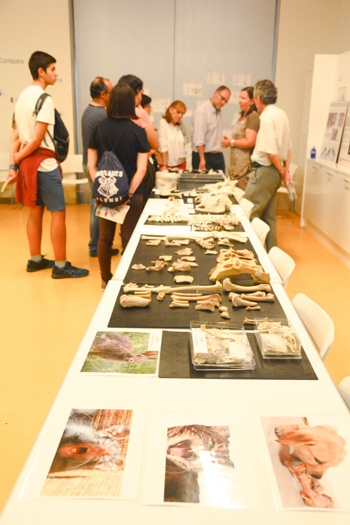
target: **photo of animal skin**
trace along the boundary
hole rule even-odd
[[[346,441],[334,426],[322,424],[310,424],[308,417],[272,417],[270,418],[262,418],[262,424],[283,507],[287,508],[293,507],[298,508],[309,507],[317,509],[334,509],[339,508],[336,491],[329,478],[329,469],[334,469],[343,463],[347,455],[345,447]]]
[[[156,374],[158,362],[159,351],[155,350],[149,350],[150,338],[151,336],[149,332],[133,332],[129,331],[119,332],[106,331],[102,332],[97,332],[81,371],[87,373],[135,374]]]
[[[164,497],[164,502],[191,503],[201,503],[204,498],[209,499],[206,493],[215,494],[220,501],[220,487],[230,487],[231,472],[235,467],[230,458],[230,432],[228,426],[209,426],[193,424],[168,428],[167,433],[167,442]]]
[[[42,491],[41,496],[80,497],[118,497],[122,486],[124,466],[127,454],[128,444],[132,420],[132,410],[72,410],[63,433]]]

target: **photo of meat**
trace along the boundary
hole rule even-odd
[[[167,442],[164,497],[164,502],[191,503],[201,503],[203,498],[209,499],[208,495],[213,494],[221,487],[225,486],[226,490],[230,486],[231,472],[235,467],[230,457],[230,434],[228,426],[209,426],[193,424],[168,428],[167,433]],[[220,500],[220,495],[216,496]]]
[[[87,373],[135,374],[147,374],[154,375],[157,370],[160,342],[157,350],[149,350],[151,336],[149,332],[133,332],[129,331],[119,332],[106,331],[104,332],[97,332],[81,371]]]
[[[340,507],[335,488],[330,479],[329,469],[333,470],[340,466],[347,456],[346,441],[340,434],[336,427],[327,424],[311,424],[308,417],[272,417],[270,418],[262,418],[262,424],[283,507],[326,509],[336,509]]]
[[[118,497],[122,486],[124,466],[127,455],[129,437],[132,421],[132,410],[72,410],[56,452],[41,494],[43,496],[80,497]]]

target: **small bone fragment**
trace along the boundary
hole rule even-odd
[[[122,295],[120,298],[120,302],[121,306],[125,308],[132,307],[145,307],[150,303],[151,299],[149,299],[142,297],[134,295]]]
[[[231,318],[227,310],[225,310],[220,313],[220,317],[224,318],[229,319]]]
[[[161,240],[162,239],[151,239],[146,242],[146,245],[153,246],[158,246],[160,244]]]
[[[132,269],[135,270],[142,270],[146,268],[143,264],[134,264],[133,266],[132,264]]]
[[[193,254],[193,250],[192,249],[187,247],[177,251],[175,253],[182,256],[189,256]]]
[[[153,266],[146,267],[146,271],[159,271],[163,269],[167,264],[165,261],[157,260],[158,261],[153,261],[151,262],[155,265]]]
[[[218,252],[215,250],[207,250],[206,249],[205,254],[210,255],[216,255]]]
[[[255,294],[241,294],[241,298],[244,300],[259,302],[275,302],[275,298],[274,294],[270,293],[267,294],[263,296],[262,296],[256,294],[265,293],[263,292],[258,292]]]
[[[165,297],[165,292],[163,291],[164,292],[160,292],[158,293],[156,298],[158,299],[156,300],[162,301]]]
[[[189,307],[189,302],[185,301],[172,301],[169,306],[170,308],[183,307]]]
[[[179,239],[177,238],[170,241],[168,238],[165,238],[165,246],[177,246],[188,245],[189,243],[189,239]]]
[[[213,285],[192,285],[176,287],[171,287],[167,288],[166,293],[167,294],[174,292],[190,291],[205,292],[217,293],[221,293],[222,289],[222,284],[218,281]]]
[[[258,305],[253,307],[252,306],[248,306],[247,305],[246,310],[261,310],[261,307]]]
[[[168,262],[171,261],[172,257],[171,255],[161,255],[163,256],[159,256],[159,260],[163,260]]]
[[[259,319],[255,319],[245,318],[243,322],[243,324],[250,324],[254,325],[255,323],[274,322],[272,319],[267,318]]]
[[[196,310],[208,310],[212,312],[216,311],[215,310],[215,305],[211,302],[206,302],[202,301],[204,302],[199,302],[195,307]]]
[[[229,295],[229,299],[231,300],[234,307],[249,306],[257,306],[257,303],[255,302],[250,301],[246,300],[243,300],[240,295],[233,292],[230,292]]]
[[[187,261],[190,262],[194,262],[196,261],[196,257],[194,256],[184,256],[180,258],[182,259],[181,260]],[[175,252],[178,253],[180,252]]]
[[[189,271],[191,268],[191,264],[187,262],[183,261],[182,262],[179,258],[177,261],[173,262],[172,267],[174,272],[175,271]],[[170,271],[170,269],[167,270]]]
[[[257,291],[265,291],[270,292],[272,287],[268,284],[259,284],[252,286],[247,286],[239,285],[232,283],[230,279],[228,278],[227,278],[223,280],[223,287],[224,291],[240,291],[244,292]]]
[[[174,281],[177,283],[192,283],[194,279],[192,276],[185,276],[178,275],[174,276]]]
[[[228,311],[228,307],[226,306],[220,306],[219,309],[220,312]]]

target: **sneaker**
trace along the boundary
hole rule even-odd
[[[61,268],[55,265],[54,266],[52,272],[52,278],[56,279],[71,278],[75,278],[84,277],[88,275],[89,274],[89,270],[79,268],[72,266],[70,262],[67,261],[64,268]]]
[[[30,259],[28,261],[26,271],[29,272],[36,272],[45,269],[49,268],[53,268],[55,264],[54,260],[50,260],[46,259],[43,257],[41,261],[37,262]]]
[[[112,249],[112,251],[111,255],[114,256],[118,255],[119,253],[119,249]],[[97,252],[91,252],[89,253],[90,257],[98,257]]]

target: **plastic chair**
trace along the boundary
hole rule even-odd
[[[239,203],[248,219],[250,219],[250,217],[252,210],[254,206],[254,203],[247,199],[246,199],[243,197]]]
[[[245,191],[240,188],[236,187],[235,187],[233,191],[234,192],[234,196],[236,199],[239,204],[240,202],[244,196],[245,192]]]
[[[269,257],[282,279],[282,284],[285,290],[286,289],[289,278],[295,267],[295,263],[293,259],[284,251],[277,247],[272,247],[268,253]]]
[[[290,163],[289,169],[291,177],[291,182],[293,183],[294,176],[298,167],[298,165],[294,163]],[[277,193],[281,193],[288,194],[288,189],[283,185],[282,185],[278,188]]]
[[[74,154],[72,155],[68,155],[65,161],[62,162],[62,167],[63,175],[73,175],[70,177],[64,177],[61,184],[68,185],[74,185],[85,184],[89,182],[88,178],[85,177],[80,179],[79,175],[83,172],[82,163],[82,155],[78,154]]]
[[[260,219],[256,217],[252,220],[251,224],[256,234],[257,234],[262,245],[265,246],[265,242],[267,235],[270,230],[270,226]]]
[[[338,385],[338,389],[346,403],[350,410],[350,376],[346,376]]]
[[[324,360],[330,349],[334,340],[334,325],[329,315],[317,304],[304,294],[300,293],[293,298],[292,303],[298,314],[315,343],[323,360]]]

